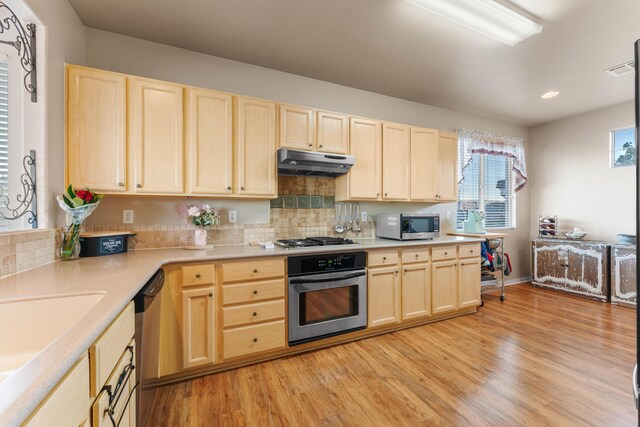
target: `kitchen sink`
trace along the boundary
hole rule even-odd
[[[22,366],[64,333],[90,311],[105,295],[101,293],[91,293],[19,300],[0,301],[0,355],[0,382]]]

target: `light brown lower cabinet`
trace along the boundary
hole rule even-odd
[[[429,316],[431,313],[431,268],[429,263],[423,263],[419,264],[413,264],[403,265],[402,270],[402,320],[406,320]]]
[[[183,368],[188,368],[216,363],[216,324],[215,315],[216,305],[215,290],[213,286],[198,288],[191,288],[182,290],[182,328]]]
[[[401,318],[400,284],[398,266],[396,265],[391,267],[373,268],[369,269],[367,275],[368,299],[368,327],[373,327],[396,323],[400,322]]]
[[[478,283],[481,272],[481,261],[478,257],[477,259],[461,259],[459,262],[458,272],[459,276],[458,297],[458,308],[477,307],[481,302],[481,290]]]
[[[457,259],[450,261],[445,261],[433,262],[431,267],[432,277],[432,313],[435,314],[456,310],[458,307],[458,276]],[[478,274],[477,280],[478,282],[480,277]]]
[[[223,337],[224,341],[223,350],[225,360],[252,354],[285,347],[285,321],[283,319],[278,321],[229,329],[223,331]]]

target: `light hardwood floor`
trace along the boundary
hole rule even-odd
[[[630,378],[635,359],[635,310],[521,285],[507,288],[507,299],[503,304],[494,296],[485,296],[485,305],[475,314],[217,374],[156,389],[150,426],[170,426],[252,425],[259,426],[331,426],[352,425],[373,426],[462,425],[466,426],[563,425],[636,426],[636,413],[630,390]]]

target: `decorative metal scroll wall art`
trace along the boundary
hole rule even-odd
[[[0,187],[0,217],[9,220],[16,220],[26,215],[28,216],[28,221],[34,230],[38,227],[37,218],[36,185],[36,154],[35,150],[30,150],[30,154],[25,156],[23,160],[23,165],[24,171],[19,179],[22,186],[22,193],[16,196],[17,204],[15,207],[11,206],[11,200],[3,187]]]
[[[23,80],[24,87],[31,96],[31,101],[35,103],[37,99],[36,54],[36,28],[35,24],[27,24],[26,29],[10,7],[0,0],[0,36],[10,31],[13,26],[17,34],[15,40],[0,40],[0,43],[11,45],[18,50],[21,65],[25,73]],[[10,16],[3,16],[8,14]]]

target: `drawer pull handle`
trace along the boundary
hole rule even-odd
[[[259,270],[255,269],[254,268],[253,273],[257,273],[258,271]]]
[[[208,295],[209,297],[213,297],[213,293],[210,292]]]
[[[138,188],[141,188],[143,186],[140,184],[136,184],[137,189]]]
[[[255,343],[258,342],[258,338],[253,338],[253,342]]]
[[[257,316],[257,312],[253,312],[253,316],[256,317]]]
[[[383,261],[386,261],[387,258],[385,257],[383,257]]]
[[[258,291],[257,290],[253,290],[253,294],[256,295],[258,294]]]
[[[415,257],[418,258],[419,256],[419,254],[415,254]]]
[[[445,257],[447,254],[448,256],[448,252],[444,252]]]
[[[194,276],[197,278],[201,278],[201,274],[199,273],[198,273]]]
[[[229,186],[228,185],[227,190],[231,190],[231,187]]]
[[[475,252],[471,249],[470,252],[471,253]]]
[[[241,190],[245,190],[245,187],[243,186],[241,186]]]
[[[123,187],[126,185],[122,182],[120,182],[119,181],[118,186]]]

